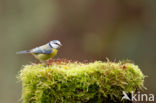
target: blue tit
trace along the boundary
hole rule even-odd
[[[62,45],[60,41],[56,40],[54,40],[50,41],[50,42],[46,44],[35,48],[30,50],[15,52],[18,54],[31,54],[37,59],[41,62],[45,62],[45,61],[50,59],[51,58],[52,58],[57,54],[58,50]]]

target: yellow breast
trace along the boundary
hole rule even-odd
[[[35,57],[36,58],[41,61],[47,60],[54,57],[57,53],[59,51],[57,49],[53,49],[52,53],[50,54],[33,54]]]

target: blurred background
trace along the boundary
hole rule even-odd
[[[144,74],[148,75],[148,79],[146,77],[145,86],[149,89],[144,92],[152,93],[156,93],[156,80],[155,82],[156,74],[156,32],[156,5],[155,7],[156,1],[152,0],[84,0],[75,0],[77,1],[70,0],[66,1],[60,0],[0,0],[0,68],[0,103],[21,103],[20,99],[21,95],[21,83],[18,83],[16,77],[23,65],[29,64],[37,61],[30,55],[16,55],[15,52],[21,50],[30,49],[36,46],[44,44],[52,40],[57,39],[61,41],[63,45],[59,52],[56,58],[63,58],[77,60],[81,61],[86,60],[100,60],[105,61],[105,57],[109,57],[111,61],[129,59],[135,61],[136,64],[139,65]]]

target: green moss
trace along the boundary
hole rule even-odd
[[[54,63],[48,66],[45,66],[41,64],[37,64],[27,65],[22,69],[19,75],[19,77],[22,82],[22,98],[24,103],[87,103],[85,102],[92,103],[107,103],[111,101],[116,101],[120,102],[120,101],[122,97],[122,91],[125,91],[129,93],[132,91],[135,91],[143,88],[144,76],[140,70],[137,66],[131,63],[124,63],[105,62],[97,61],[93,63],[76,63],[78,62],[70,63]]]

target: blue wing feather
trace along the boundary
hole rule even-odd
[[[35,48],[30,51],[31,53],[44,54],[48,54],[52,53],[52,49],[46,49],[48,50],[44,49],[38,47],[36,48]]]

